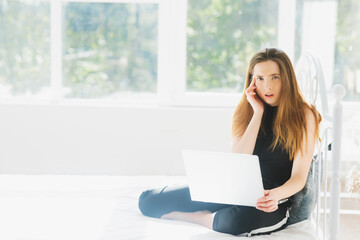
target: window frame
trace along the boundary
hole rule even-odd
[[[175,16],[173,25],[176,29],[175,33],[177,46],[173,46],[176,50],[173,61],[176,75],[174,87],[174,97],[172,100],[171,104],[175,106],[188,106],[211,107],[233,107],[237,105],[243,93],[225,93],[205,92],[207,93],[199,92],[186,92],[186,61],[187,45],[186,41],[187,36],[186,32],[187,24],[187,0],[179,0],[172,3],[176,5],[177,13],[172,16]],[[295,44],[295,34],[291,34],[290,41],[289,40],[289,32],[295,33],[295,24],[296,0],[279,0],[279,14],[278,18],[281,19],[287,18],[289,21],[278,21],[278,31],[279,47],[286,51],[291,59],[293,60]]]
[[[120,99],[82,99],[74,98],[66,99],[62,97],[63,90],[62,85],[62,31],[57,30],[62,28],[62,4],[65,2],[77,2],[114,3],[139,3],[158,4],[159,8],[163,4],[164,0],[58,0],[56,1],[51,1],[51,59],[55,59],[51,65],[51,87],[53,90],[52,99],[50,100],[57,102],[63,102],[69,104],[73,103],[82,104],[88,104],[92,105],[94,104],[111,105],[124,104],[128,105],[132,104],[153,105],[157,103],[157,93],[132,93],[130,97],[126,94],[119,93]],[[158,47],[159,45],[159,38],[158,40]]]
[[[45,0],[45,2],[50,2],[50,31],[51,81],[50,89],[52,94],[50,98],[43,99],[31,98],[15,98],[7,99],[1,98],[0,102],[31,102],[75,104],[102,105],[145,105],[197,107],[235,107],[243,94],[241,93],[186,92],[186,46],[187,36],[186,32],[187,24],[187,4],[188,0],[53,0]],[[115,3],[149,3],[158,4],[158,37],[157,90],[155,94],[141,93],[133,93],[130,97],[126,94],[118,99],[66,99],[62,97],[64,90],[62,86],[62,31],[58,31],[62,28],[62,2],[82,2]],[[286,51],[294,62],[295,42],[296,14],[296,0],[279,0],[279,19],[286,19],[289,21],[279,21],[278,30],[278,43],[279,47]],[[353,101],[350,105],[360,105],[360,103]]]
[[[43,98],[31,97],[20,97],[0,98],[0,103],[31,104],[42,104],[47,103],[51,104],[80,105],[156,105],[158,101],[158,93],[132,93],[129,98],[129,94],[119,94],[120,97],[116,99],[86,99],[72,98],[68,99],[62,97],[66,90],[62,85],[63,64],[62,61],[62,40],[63,34],[62,30],[63,25],[62,18],[62,4],[66,2],[81,2],[88,3],[86,2],[105,3],[147,3],[158,4],[159,9],[162,8],[166,0],[40,0],[43,2],[50,2],[50,37],[50,84],[49,88],[51,93],[50,97]],[[160,68],[158,63],[158,72]],[[159,45],[159,38],[158,40],[158,47]]]

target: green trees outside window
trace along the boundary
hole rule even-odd
[[[1,97],[7,96],[28,95],[30,96],[41,91],[42,88],[50,85],[50,2],[35,2],[31,3],[16,1],[0,1],[0,93]]]
[[[258,1],[240,0],[188,0],[187,50],[187,90],[197,92],[211,91],[212,92],[242,92],[245,79],[244,79],[249,58],[257,51],[265,46],[277,46],[278,6],[278,1],[256,0]]]
[[[63,85],[71,90],[65,97],[72,98],[86,98],[111,97],[120,92],[156,92],[157,84],[157,51],[158,21],[158,6],[154,4],[108,3],[71,3],[64,3],[63,12],[64,17],[63,40]]]
[[[158,84],[158,67],[159,3],[142,3],[122,2],[116,3],[63,1],[61,7],[61,20],[62,29],[51,29],[51,7],[52,1],[42,1],[0,0],[0,98],[10,98],[20,96],[32,97],[39,96],[49,97],[52,88],[51,69],[51,50],[54,45],[51,41],[51,32],[61,31],[61,59],[62,63],[60,85],[63,98],[101,99],[106,98],[116,99],[118,95],[141,93],[157,94]],[[197,92],[240,93],[243,89],[247,64],[251,56],[258,50],[265,47],[278,45],[279,21],[287,21],[279,18],[279,6],[282,1],[254,0],[188,0],[186,33],[186,79],[186,92]],[[360,101],[360,57],[358,53],[360,48],[360,3],[355,0],[335,0],[337,5],[336,24],[334,71],[333,78],[325,80],[330,84],[341,83],[348,89],[345,100]],[[302,33],[306,27],[301,25],[304,18],[304,3],[316,2],[312,0],[296,0],[295,33],[294,52],[296,60],[302,52]],[[174,25],[174,31],[179,31]]]

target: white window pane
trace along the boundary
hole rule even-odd
[[[205,0],[207,1],[188,0],[187,39],[187,76],[186,85],[187,91],[198,92],[241,92],[243,89],[248,62],[253,54],[259,49],[264,47],[277,45],[278,8],[278,1],[270,1],[262,0],[258,1],[236,0]]]
[[[157,88],[157,51],[158,19],[158,4],[117,3],[70,3],[63,3],[63,87],[68,88],[67,98],[115,98],[119,95],[138,92],[147,93],[155,93]]]
[[[360,2],[356,0],[338,1],[300,0],[297,1],[296,14],[297,19],[295,40],[296,59],[298,59],[303,51],[310,50],[316,53],[320,58],[324,72],[326,83],[329,93],[331,92],[331,87],[336,84],[341,83],[346,89],[346,94],[343,101],[360,101],[360,58],[358,53],[360,50],[360,23],[359,19],[360,13]],[[320,17],[318,13],[323,9],[327,9]]]
[[[336,38],[335,61],[333,84],[340,83],[346,87],[347,93],[343,100],[356,101],[360,101],[360,29],[360,2],[357,0],[353,0],[341,1],[339,0],[337,4],[338,8],[337,15]]]
[[[0,2],[0,95],[2,98],[13,97],[32,97],[36,96],[40,97],[45,94],[47,88],[50,84],[50,7],[49,2],[33,1],[8,1],[4,0]]]

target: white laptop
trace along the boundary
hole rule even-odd
[[[194,201],[212,202],[236,205],[255,206],[258,199],[264,195],[262,179],[258,156],[254,155],[233,153],[216,152],[187,150],[183,150],[183,157],[190,190],[191,198]]]

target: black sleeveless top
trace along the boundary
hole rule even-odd
[[[260,127],[253,154],[258,156],[260,162],[261,172],[263,180],[264,189],[271,189],[280,186],[286,182],[290,178],[291,174],[292,167],[293,161],[289,159],[289,154],[284,150],[277,146],[273,152],[270,147],[273,141],[274,137],[273,131],[272,131],[276,113],[277,111],[277,107],[273,107],[269,105],[265,105],[262,121],[264,125],[265,134]]]

